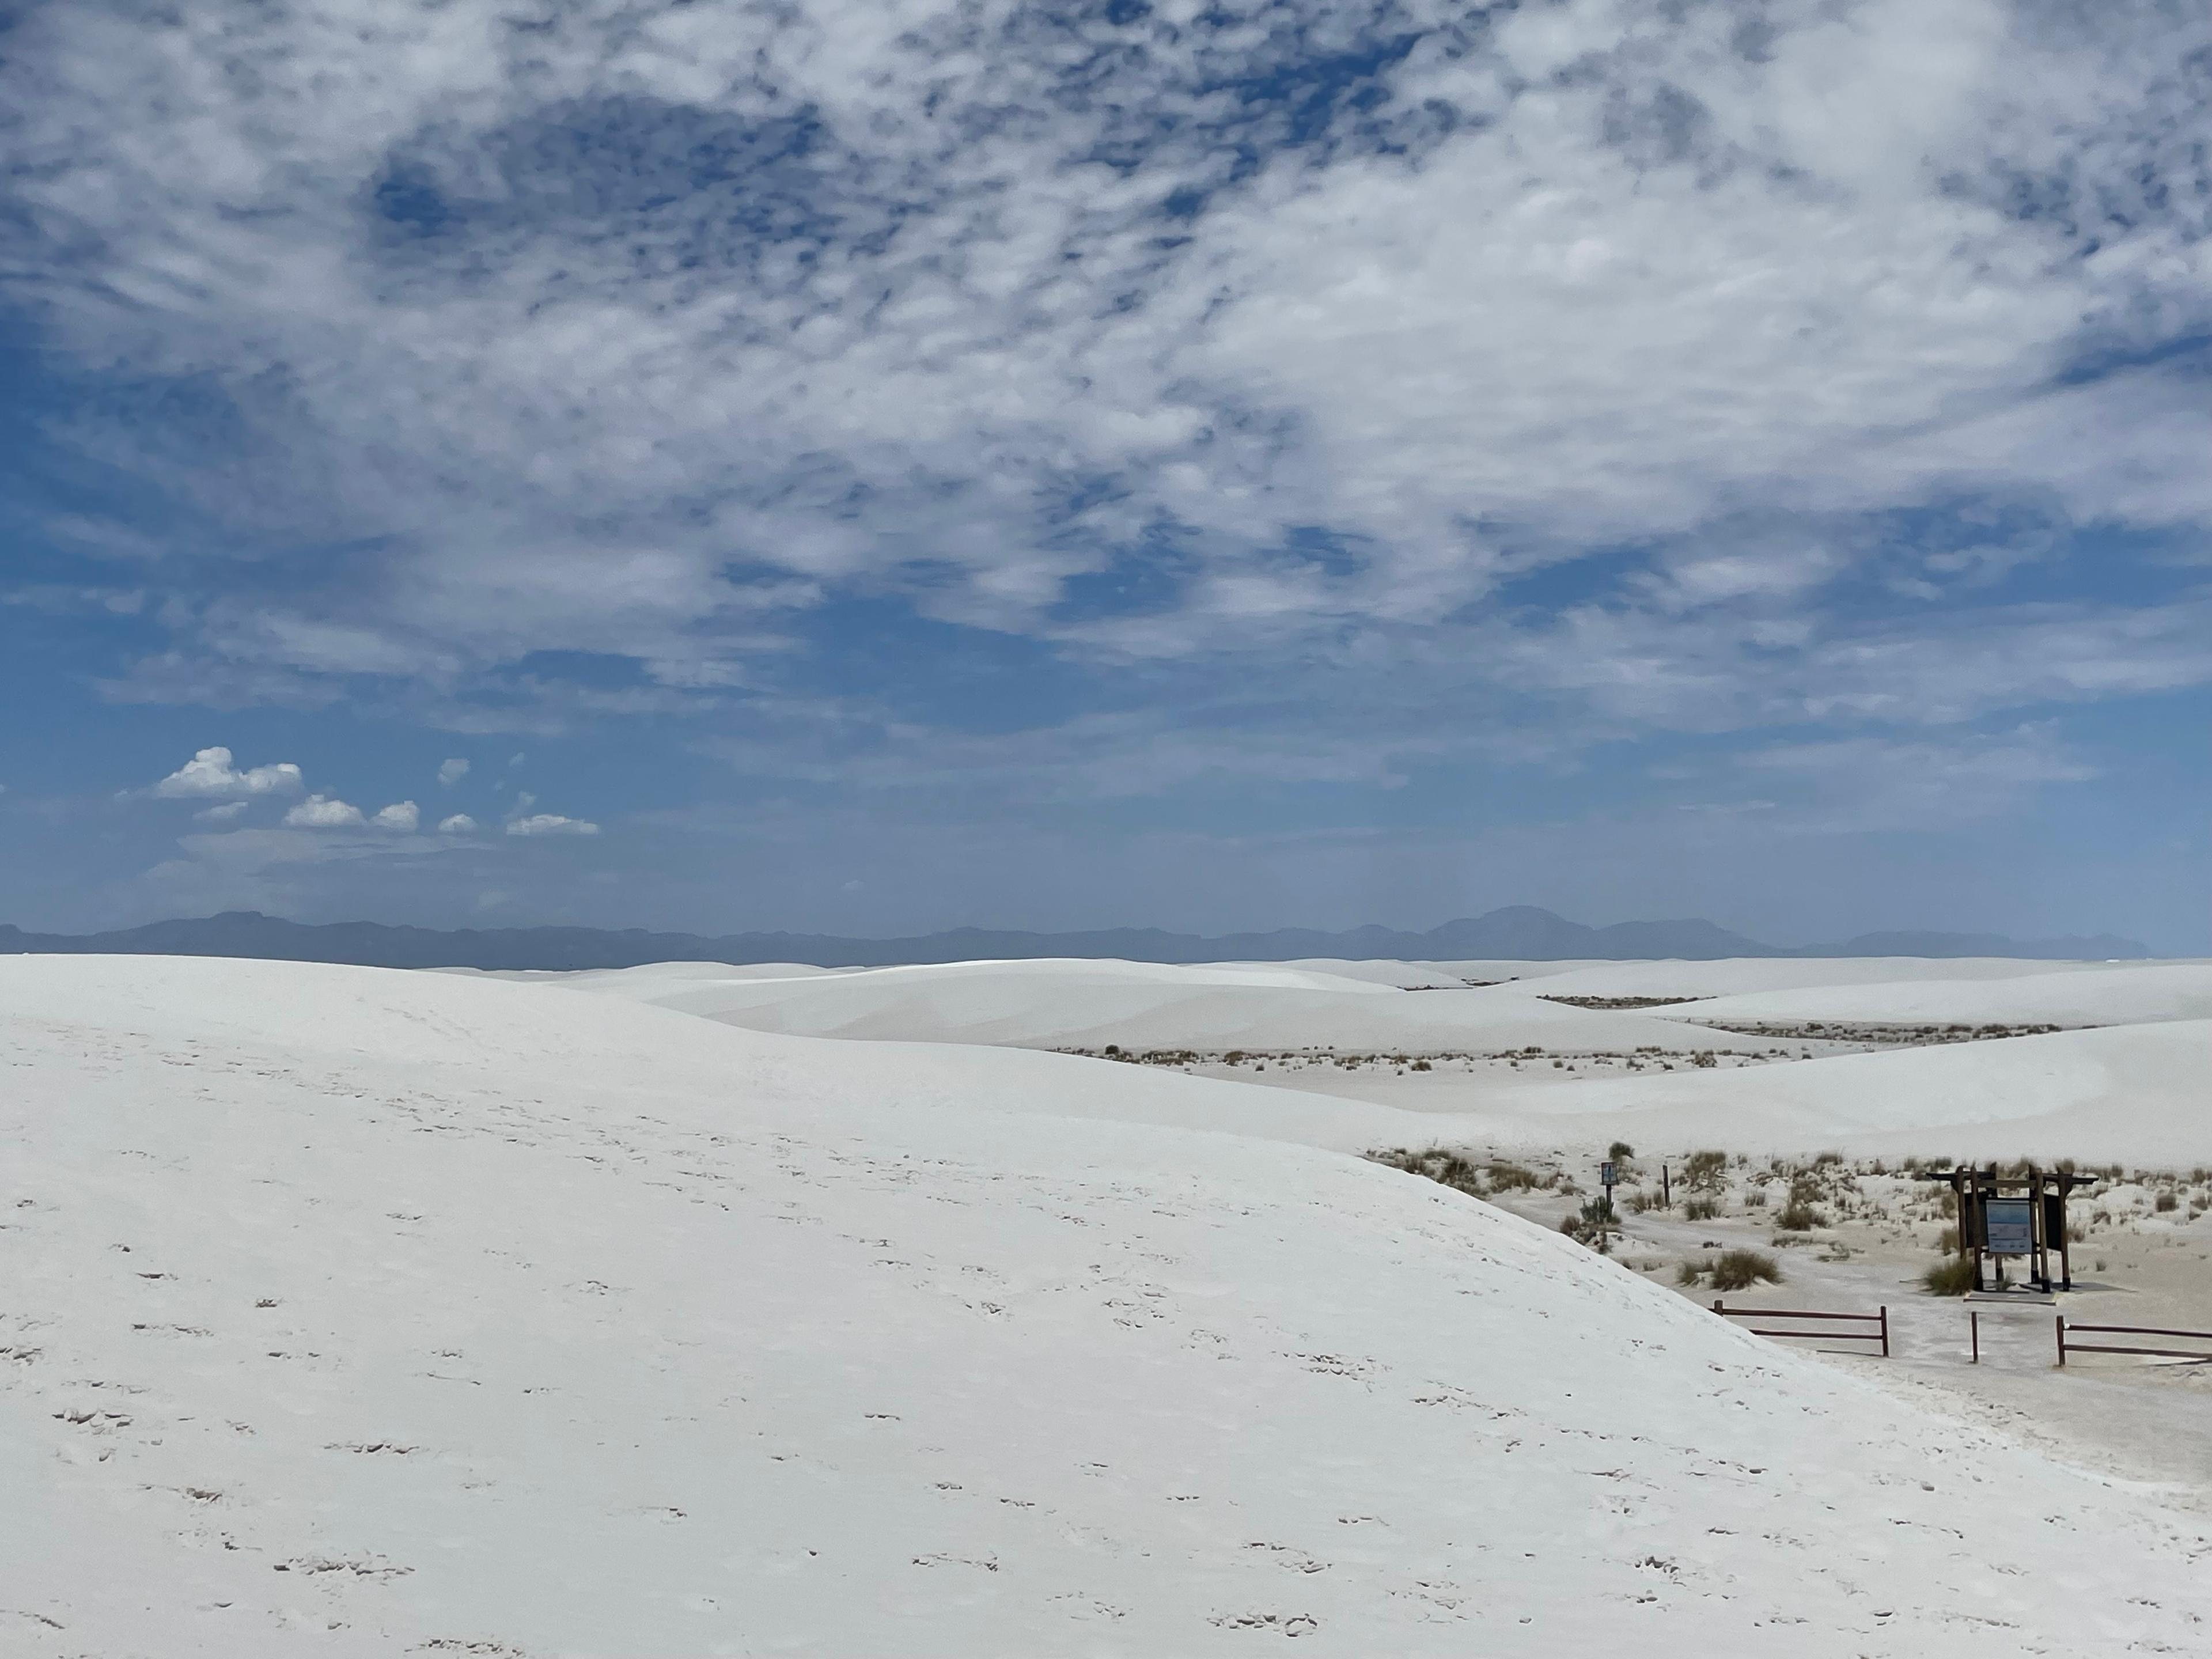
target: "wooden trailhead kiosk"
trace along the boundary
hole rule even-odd
[[[1984,1290],[1984,1259],[1990,1258],[1997,1289],[2003,1288],[2006,1258],[2026,1258],[2028,1281],[2042,1291],[2072,1288],[2065,1201],[2075,1188],[2092,1184],[2092,1177],[2068,1171],[2045,1171],[2030,1164],[2019,1172],[2001,1175],[1994,1164],[1984,1170],[1960,1167],[1925,1177],[1948,1182],[1955,1198],[1961,1254],[1971,1250],[1974,1264],[1974,1289]],[[2051,1258],[2056,1251],[2059,1272],[2054,1282]]]

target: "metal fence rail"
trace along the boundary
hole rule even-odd
[[[1882,1358],[1891,1355],[1886,1304],[1875,1313],[1863,1313],[1740,1307],[1729,1310],[1721,1299],[1711,1304],[1711,1310],[1720,1317],[1739,1319],[1778,1319],[1855,1322],[1873,1328],[1867,1329],[1778,1329],[1745,1326],[1749,1334],[1771,1337],[1825,1340],[1863,1340],[1879,1343]]]
[[[2058,1365],[2063,1368],[2069,1352],[2095,1352],[2171,1358],[2212,1364],[2212,1331],[2104,1324],[2069,1324],[2062,1314],[2055,1320]],[[2188,1349],[2078,1342],[2070,1339],[2073,1333],[2185,1339],[2206,1344],[2207,1348]]]

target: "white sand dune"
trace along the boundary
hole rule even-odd
[[[1632,1049],[1641,1043],[1680,1053],[1715,1045],[1711,1031],[1647,1016],[1588,1011],[1546,1001],[1516,987],[1413,992],[1375,979],[1343,976],[1312,964],[1209,964],[1194,967],[1095,960],[1053,959],[890,968],[796,979],[665,979],[656,968],[576,976],[575,988],[625,996],[750,1029],[809,1036],[1054,1048],[1279,1051],[1310,1048],[1389,1052],[1491,1051],[1537,1045],[1551,1049]]]
[[[1847,986],[1826,985],[1723,997],[1679,1011],[1689,1018],[1716,1021],[1787,1022],[1811,1019],[1911,1024],[2047,1023],[2073,1026],[2212,1018],[2212,963],[2128,964],[2000,977],[1930,978]]]
[[[1736,958],[1706,961],[1676,960],[1557,964],[1565,971],[1544,973],[1553,963],[1439,963],[1438,967],[1465,971],[1465,977],[1497,978],[1516,973],[1523,979],[1542,978],[1544,982],[1531,988],[1547,995],[1604,996],[1715,997],[1837,987],[1908,984],[1918,981],[2006,981],[2062,974],[2125,972],[2145,965],[2137,963],[2058,962],[2001,958],[1845,957],[1840,958]]]
[[[461,977],[246,962],[0,958],[0,1647],[30,1655],[1242,1654],[1296,1636],[1302,1653],[1544,1655],[1602,1646],[1656,1656],[2203,1652],[2212,1615],[2206,1539],[2173,1511],[1748,1336],[1560,1238],[1419,1180],[1297,1146],[1060,1115],[1052,1100],[1140,1097],[1221,1126],[1282,1109],[1294,1096],[1053,1055],[782,1039],[624,1001]]]
[[[1310,958],[1282,963],[1338,978],[1358,980],[1402,988],[1454,988],[1541,978],[1589,964],[1574,963],[1444,963]]]
[[[580,986],[610,975],[628,975],[641,983],[674,986],[700,981],[786,980],[831,975],[854,970],[793,963],[736,964],[696,961],[654,963],[629,969],[566,970],[550,969],[483,969],[472,968],[444,968],[425,970],[467,977],[488,978],[522,982],[555,981]]]
[[[1797,1152],[1832,1148],[1983,1158],[2028,1155],[2153,1164],[2212,1163],[2212,1121],[2201,1078],[2211,1059],[2212,964],[1965,963],[1791,960],[1607,965],[1537,982],[1607,987],[1559,994],[1662,995],[1668,988],[1778,983],[1784,987],[1650,1010],[1589,1011],[1551,1002],[1523,983],[1466,991],[1404,991],[1433,969],[1418,963],[1393,976],[1366,964],[1212,964],[1194,967],[1091,961],[999,962],[745,979],[651,968],[573,976],[559,983],[767,1031],[885,1041],[1098,1048],[1275,1051],[1311,1046],[1353,1052],[1496,1051],[1536,1045],[1553,1054],[1757,1045],[1698,1022],[2053,1023],[2103,1030],[1866,1055],[1836,1054],[1747,1068],[1564,1076],[1553,1069],[1395,1075],[1389,1070],[1273,1069],[1255,1079],[1305,1105],[1224,1127],[1342,1149],[1436,1141],[1585,1148],[1623,1137],[1633,1143]],[[1187,1103],[1141,1091],[1120,1091],[1080,1109],[1174,1123]],[[1638,966],[1695,977],[1628,976]]]
[[[1512,1121],[1533,1140],[1569,1134],[1580,1144],[1601,1145],[1616,1136],[1653,1146],[1711,1145],[1743,1151],[1893,1152],[1983,1159],[2021,1157],[2174,1168],[2212,1164],[2212,1091],[2205,1082],[2212,1057],[2212,1020],[2176,1021],[1843,1056],[1732,1072],[1700,1072],[1592,1080],[1572,1087],[1491,1091],[1482,1103],[1488,1119]]]

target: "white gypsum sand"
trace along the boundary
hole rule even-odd
[[[1759,959],[1715,963],[1613,963],[1474,990],[1403,990],[1471,964],[1155,964],[1054,961],[985,963],[758,978],[684,964],[574,976],[572,987],[640,1000],[756,1029],[887,1039],[1162,1052],[1194,1071],[1419,1116],[1414,1123],[1321,1116],[1270,1132],[1341,1147],[1382,1132],[1395,1145],[1433,1141],[1601,1148],[1612,1139],[1767,1152],[1831,1149],[1978,1158],[2028,1157],[2165,1164],[2212,1162],[2212,1107],[2200,1079],[2212,1052],[2212,965]],[[1916,1030],[1958,1023],[2096,1027],[1933,1048],[1843,1040],[1847,1029],[1912,1042]],[[1552,996],[1699,996],[1698,1001],[1640,1008],[1583,1008],[1546,1000]]]
[[[1048,959],[937,964],[786,978],[670,976],[659,966],[576,977],[574,988],[627,996],[756,1030],[868,1039],[976,1042],[1027,1047],[1279,1050],[1323,1048],[1390,1050],[1628,1048],[1647,1043],[1680,1053],[1730,1041],[1674,1022],[1565,1006],[1514,985],[1413,991],[1372,978],[1336,975],[1312,964],[1210,964],[1191,967],[1112,961]]]
[[[36,1654],[1238,1653],[1292,1635],[1304,1652],[1545,1654],[1601,1643],[1661,1656],[1759,1651],[1824,1656],[2203,1650],[2212,1613],[2204,1537],[2172,1511],[1741,1333],[1554,1235],[1425,1182],[1333,1153],[1224,1133],[1296,1103],[1279,1092],[1051,1055],[770,1037],[623,1001],[453,976],[212,960],[0,958],[1,1211],[0,1626],[9,1650]],[[1067,1115],[1115,1108],[1188,1128]]]

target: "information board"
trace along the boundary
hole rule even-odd
[[[1984,1248],[1990,1254],[1999,1255],[2028,1255],[2033,1249],[2033,1200],[2027,1198],[1990,1198],[1984,1200]]]

